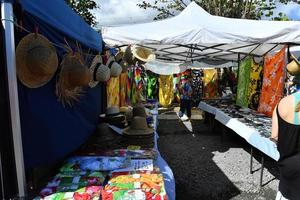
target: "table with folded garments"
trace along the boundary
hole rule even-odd
[[[154,110],[146,113],[153,113],[153,118],[151,126],[153,127],[153,134],[146,138],[147,143],[139,138],[130,138],[124,137],[124,130],[122,126],[118,127],[107,123],[102,123],[98,124],[97,129],[77,151],[73,152],[71,156],[67,158],[60,168],[55,176],[51,178],[45,187],[40,191],[39,195],[36,199],[97,199],[108,200],[129,199],[146,200],[150,199],[159,200],[175,200],[175,181],[172,171],[166,162],[161,156],[158,150],[157,143],[158,135],[156,132],[157,118]]]
[[[205,117],[209,118],[207,121],[211,130],[213,130],[214,125],[215,121],[216,121],[223,125],[222,130],[221,138],[222,140],[226,131],[225,126],[232,130],[247,141],[250,145],[250,173],[253,174],[253,147],[260,151],[261,153],[260,184],[260,188],[263,184],[263,175],[264,163],[265,155],[278,162],[279,157],[279,153],[277,149],[277,145],[272,141],[270,139],[271,133],[272,119],[254,110],[246,108],[242,108],[234,104],[231,99],[217,99],[213,100],[209,100],[201,101],[198,106],[199,109],[205,112]]]

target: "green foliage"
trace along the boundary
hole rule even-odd
[[[276,0],[215,0],[192,0],[208,12],[213,15],[233,18],[252,19],[260,19],[264,16],[269,17],[273,16],[273,11],[276,7]],[[140,8],[147,9],[153,9],[159,12],[155,19],[163,19],[175,15],[177,11],[181,11],[187,6],[186,1],[182,0],[157,0],[151,4],[147,1],[137,4]],[[275,20],[289,20],[285,14],[281,14],[271,19]],[[281,3],[286,3],[290,2],[290,0],[280,0]]]
[[[95,17],[90,11],[91,10],[99,7],[97,5],[94,0],[65,0],[66,3],[77,13],[90,25],[94,25],[96,24]]]

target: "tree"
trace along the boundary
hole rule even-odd
[[[211,14],[214,15],[233,18],[252,19],[259,19],[263,16],[271,17],[273,15],[273,11],[276,7],[276,0],[190,0],[195,2],[204,9]],[[187,6],[187,1],[183,0],[157,0],[152,3],[145,1],[139,4],[137,4],[140,8],[147,9],[149,8],[158,11],[158,15],[154,19],[154,20],[167,18],[171,16],[174,16],[176,12],[181,11]],[[287,16],[281,13],[282,14],[272,19],[279,20],[286,19]],[[288,0],[280,0],[280,2],[285,3],[291,2]]]
[[[98,7],[94,0],[65,0],[66,3],[77,13],[90,25],[95,25],[96,23],[95,19],[96,19],[94,15],[89,11],[96,8],[98,8]]]

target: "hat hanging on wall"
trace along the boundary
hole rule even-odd
[[[133,46],[132,51],[133,56],[144,63],[148,63],[147,62],[155,60],[155,55],[152,50],[149,49],[144,47],[138,46],[134,45],[136,46]]]
[[[286,67],[288,72],[292,75],[296,75],[300,74],[300,64],[296,57],[292,54],[291,55],[291,60],[287,65]]]
[[[134,58],[131,48],[130,44],[129,46],[126,47],[123,57],[123,60],[127,63],[129,64],[127,65],[133,65],[134,63]]]
[[[58,65],[58,60],[55,48],[50,42],[47,38],[40,34],[36,33],[31,33],[21,39],[16,49],[16,63],[17,75],[21,83],[26,86],[30,88],[36,88],[40,87],[44,85],[50,81],[54,75],[57,69]]]
[[[92,88],[96,86],[99,82],[105,82],[109,80],[110,78],[110,70],[105,64],[104,66],[102,58],[100,55],[96,55],[93,60],[90,68],[89,69],[92,75],[91,80],[89,83],[89,86]]]
[[[106,64],[106,65],[110,70],[111,77],[118,77],[122,72],[122,68],[120,64],[116,62],[115,58],[114,56],[110,56]]]
[[[81,53],[77,52],[76,53],[68,52],[64,57],[61,64],[61,70],[59,74],[58,79],[56,86],[56,93],[58,97],[58,100],[62,102],[64,105],[67,104],[71,106],[74,104],[72,103],[79,101],[79,98],[82,94],[82,87],[84,87],[88,86],[91,79],[91,74],[85,63]]]

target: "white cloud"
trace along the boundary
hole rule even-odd
[[[156,14],[156,12],[152,10],[149,9],[145,10],[137,6],[137,3],[141,3],[143,1],[141,0],[95,0],[100,7],[100,9],[93,10],[93,13],[95,13],[96,19],[99,24],[98,25],[98,26],[113,25],[117,25],[127,23],[136,23],[141,22],[152,21]]]

